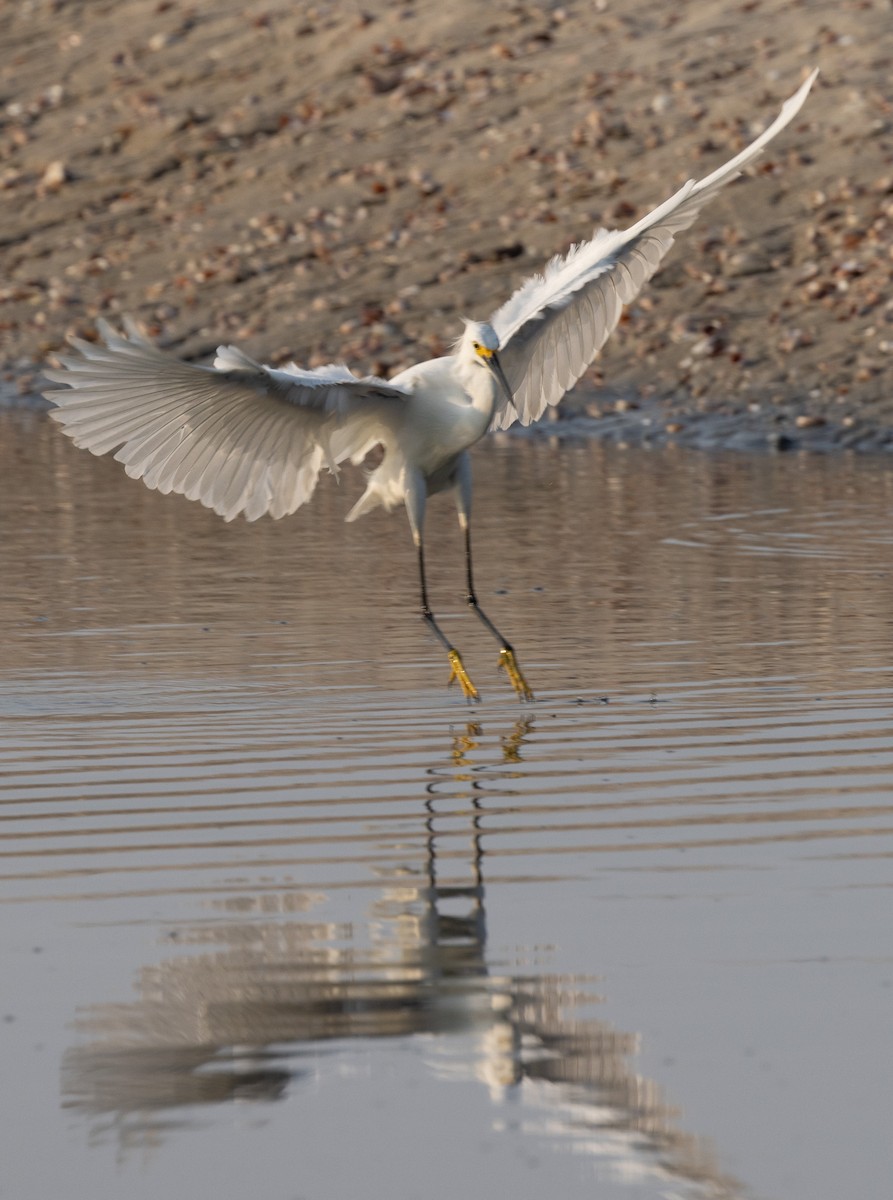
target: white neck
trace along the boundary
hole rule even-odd
[[[460,351],[456,360],[457,368],[456,372],[474,408],[486,416],[488,423],[493,413],[497,396],[498,382],[489,368],[474,359],[470,361]]]

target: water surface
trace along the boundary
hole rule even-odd
[[[0,787],[0,949],[3,956],[0,1196],[110,1200],[175,1195],[329,1200],[345,1197],[759,1197],[804,1200],[887,1194],[890,1175],[891,979],[893,480],[883,459],[706,456],[507,439],[476,453],[475,527],[480,600],[513,641],[538,703],[521,708],[496,668],[496,646],[462,605],[460,536],[447,498],[433,504],[428,526],[432,601],[485,698],[473,709],[445,687],[449,668],[417,619],[413,553],[402,514],[343,525],[358,484],[324,480],[313,506],[287,521],[227,525],[196,505],[147,492],[111,462],[76,452],[41,416],[3,415]]]

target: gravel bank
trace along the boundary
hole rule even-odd
[[[598,225],[627,226],[691,175],[704,174],[730,156],[770,119],[813,64],[823,71],[803,112],[749,175],[730,187],[679,244],[574,394],[561,432],[684,444],[884,448],[893,420],[889,378],[893,357],[893,7],[890,3],[680,2],[665,11],[639,0],[572,6],[411,2],[358,6],[218,3],[210,13],[173,0],[73,3],[37,1],[5,8],[0,20],[0,188],[0,325],[5,394],[29,396],[69,332],[90,336],[96,317],[135,314],[158,340],[185,357],[202,358],[226,340],[269,362],[347,360],[355,369],[387,373],[448,348],[463,315],[486,317],[526,275]]]

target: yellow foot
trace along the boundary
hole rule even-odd
[[[515,691],[521,701],[533,702],[535,698],[518,665],[513,651],[505,646],[500,652],[499,665],[504,668]]]
[[[449,650],[448,657],[451,667],[451,673],[448,685],[458,682],[466,699],[470,701],[476,701],[480,699],[479,693],[473,684],[466,670],[459,654],[456,650]]]

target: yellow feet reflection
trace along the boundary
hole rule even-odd
[[[459,653],[455,650],[449,650],[448,656],[451,667],[451,673],[448,686],[457,681],[467,701],[476,701],[480,699],[479,693],[473,684],[463,664]]]
[[[499,665],[504,668],[515,691],[521,701],[533,702],[535,698],[518,665],[513,651],[505,646],[500,652]]]

